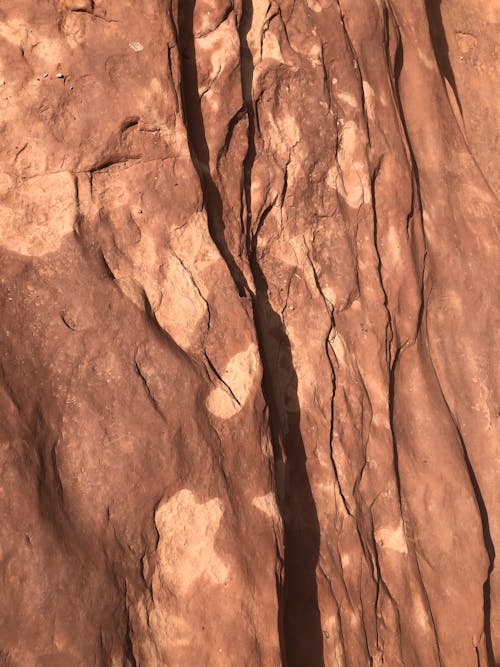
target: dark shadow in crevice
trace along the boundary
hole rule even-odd
[[[246,237],[248,254],[252,253],[250,247],[252,236],[251,183],[252,171],[256,156],[255,137],[255,112],[253,100],[253,80],[254,74],[253,57],[248,44],[248,33],[252,25],[253,13],[253,4],[251,0],[242,0],[242,14],[239,25],[241,82],[243,102],[248,122],[248,146],[243,165],[244,177],[244,190],[243,194],[246,210]]]
[[[462,106],[459,95],[455,77],[449,55],[449,48],[446,33],[443,22],[441,8],[441,0],[425,0],[425,4],[429,25],[431,40],[436,60],[441,74],[448,82],[452,88],[461,113],[463,116]]]
[[[410,155],[411,164],[415,179],[416,193],[421,212],[423,210],[422,205],[419,170],[410,137],[401,99],[400,90],[400,81],[404,63],[404,55],[402,39],[399,33],[397,35],[397,43],[395,52],[393,69],[394,73],[394,92],[399,116],[403,129],[407,145]],[[391,62],[387,63],[391,68]],[[389,21],[388,15],[386,20]],[[387,33],[389,31],[387,26]]]
[[[128,614],[127,602],[125,598],[125,612],[127,620],[126,634],[125,637],[125,657],[127,661],[130,665],[130,667],[138,667],[137,661],[135,657],[132,639],[132,628],[129,615]]]
[[[306,465],[306,454],[300,427],[300,410],[298,396],[298,381],[293,362],[291,346],[282,317],[272,308],[269,298],[267,281],[258,260],[257,233],[262,221],[255,225],[252,218],[251,181],[256,152],[255,139],[255,112],[252,92],[254,71],[252,54],[247,39],[253,16],[252,0],[243,0],[239,28],[242,94],[248,121],[248,147],[243,166],[244,175],[243,194],[246,216],[245,222],[247,252],[254,283],[253,312],[263,369],[263,392],[269,408],[271,433],[276,469],[278,499],[284,527],[284,587],[280,596],[279,625],[282,663],[288,667],[324,667],[323,637],[318,599],[316,572],[320,543],[320,527]]]
[[[256,296],[254,300],[254,316],[264,372],[263,391],[269,407],[271,432],[278,480],[280,473],[284,468],[285,479],[279,502],[284,528],[284,587],[280,602],[280,639],[283,664],[287,667],[323,667],[323,637],[318,599],[316,571],[319,556],[320,538],[320,527],[306,465],[306,454],[300,427],[300,412],[298,396],[298,379],[294,368],[290,341],[281,317],[274,311],[269,302],[267,282],[254,253],[249,259],[256,287]]]
[[[210,158],[201,106],[201,99],[198,92],[198,74],[195,53],[195,41],[193,27],[193,19],[196,0],[179,0],[179,32],[178,36],[181,59],[181,86],[183,118],[187,129],[190,154],[198,173],[203,194],[205,208],[207,213],[209,232],[229,270],[240,296],[246,296],[249,291],[244,275],[238,266],[228,247],[225,237],[222,197],[210,173]]]
[[[246,211],[245,221],[247,250],[257,293],[252,294],[226,243],[224,232],[224,214],[221,196],[210,172],[210,159],[199,94],[193,23],[195,0],[179,0],[179,46],[181,54],[181,86],[183,115],[187,130],[191,157],[198,173],[203,193],[210,234],[229,270],[241,296],[251,295],[258,342],[264,371],[263,389],[270,413],[270,424],[278,478],[286,466],[286,487],[279,500],[284,526],[284,588],[280,595],[279,627],[282,662],[289,667],[323,667],[323,638],[317,593],[316,570],[319,555],[320,533],[318,518],[306,467],[306,455],[300,428],[300,413],[297,392],[298,380],[293,364],[290,344],[282,319],[272,308],[268,296],[268,284],[257,260],[257,238],[252,236],[251,191],[251,177],[255,154],[255,116],[252,98],[253,60],[247,41],[253,13],[251,0],[244,0],[240,23],[242,90],[248,121],[248,147],[243,166],[243,199]]]

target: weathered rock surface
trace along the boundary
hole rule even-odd
[[[485,667],[500,662],[500,575],[494,559],[500,543],[500,471],[498,385],[498,187],[495,41],[498,12],[495,0],[414,0],[4,0],[0,6],[0,105],[1,408],[0,548],[1,568],[0,663],[14,667],[127,666],[365,666]]]

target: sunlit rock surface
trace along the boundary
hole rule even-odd
[[[500,662],[500,579],[494,557],[500,545],[500,471],[498,381],[498,139],[497,2],[490,0],[143,0],[3,0],[0,6],[0,263],[1,297],[0,550],[1,565],[0,662],[11,667],[273,667],[488,667]]]

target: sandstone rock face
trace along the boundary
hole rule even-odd
[[[4,0],[0,7],[0,88],[2,152],[0,159],[1,354],[0,545],[2,583],[0,663],[14,667],[130,666],[467,667],[500,663],[500,575],[494,559],[500,544],[500,471],[498,387],[498,230],[494,45],[495,1],[449,0]]]
[[[429,0],[430,27],[438,64],[445,78],[450,100],[454,106],[458,121],[462,126],[473,155],[484,175],[497,194],[500,187],[500,169],[498,161],[499,143],[498,120],[500,109],[499,97],[494,92],[498,86],[498,32],[500,25],[500,6],[498,2],[487,0],[479,0],[473,4],[460,0],[444,0],[434,3]]]

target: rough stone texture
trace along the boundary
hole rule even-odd
[[[498,206],[492,189],[498,185],[495,44],[498,7],[494,0],[196,0],[3,0],[0,6],[0,132],[1,382],[0,663],[14,667],[130,666],[398,666],[485,667],[500,662],[500,579],[494,556],[500,542],[500,463],[498,414]]]
[[[499,85],[498,70],[498,34],[500,27],[500,3],[496,0],[477,0],[473,3],[462,0],[427,0],[431,21],[431,33],[439,66],[445,78],[449,96],[473,154],[486,178],[496,193],[500,190],[499,141],[499,129],[500,99],[496,91]]]

